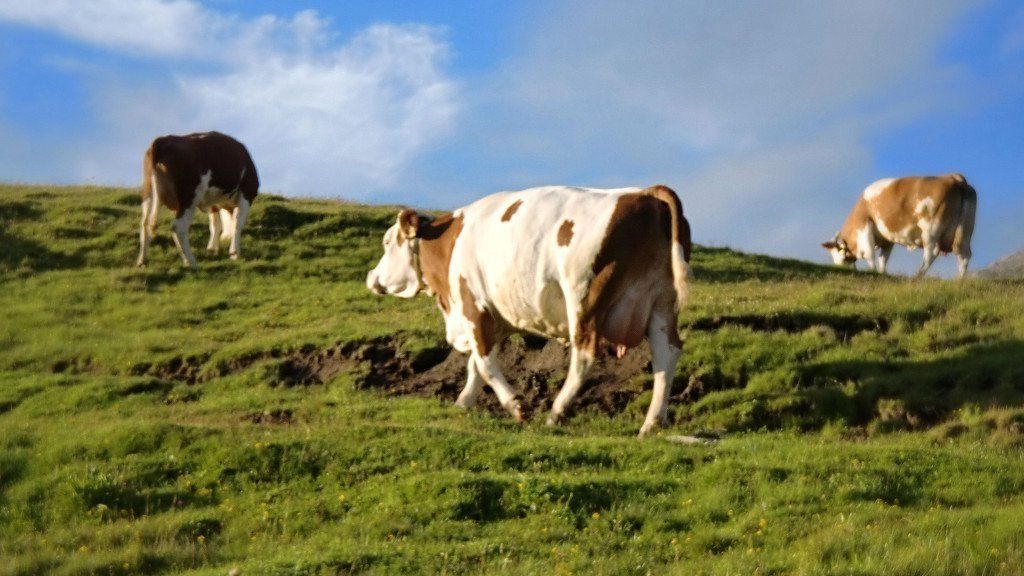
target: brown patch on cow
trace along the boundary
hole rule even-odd
[[[572,220],[564,220],[557,232],[557,244],[560,246],[568,246],[573,236],[573,228],[574,224]]]
[[[450,310],[451,290],[449,283],[449,272],[452,252],[463,227],[463,218],[461,214],[457,217],[447,214],[431,220],[421,219],[417,233],[419,240],[419,257],[422,276],[424,281],[434,294],[441,309],[447,314]]]
[[[592,265],[594,275],[581,306],[575,344],[594,353],[601,341],[632,348],[638,345],[645,335],[650,312],[659,305],[671,310],[675,298],[671,260],[672,218],[669,205],[649,193],[624,194],[618,200],[607,227],[602,245]],[[635,292],[637,278],[657,276],[656,286],[664,286],[663,294],[649,294],[649,301],[637,301],[637,307],[625,321],[620,316],[615,323],[611,317],[616,307],[639,297]],[[677,332],[673,320],[668,327],[670,332]],[[632,297],[626,297],[631,288],[635,291]]]
[[[473,325],[473,334],[476,345],[476,352],[482,356],[488,355],[496,342],[496,324],[490,312],[477,308],[474,296],[464,277],[460,277],[460,297],[462,301],[462,313]]]
[[[193,203],[196,188],[207,171],[211,174],[209,185],[225,191],[237,191],[252,204],[258,192],[259,181],[256,169],[251,157],[243,144],[231,137],[218,132],[205,132],[181,136],[171,135],[156,138],[144,154],[143,169],[142,198],[146,199],[153,195],[151,178],[155,176],[159,190],[159,200],[178,217]]]
[[[523,202],[520,198],[508,206],[501,218],[501,222],[508,222],[516,212]]]

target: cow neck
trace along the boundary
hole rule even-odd
[[[863,197],[860,197],[845,222],[841,231],[840,236],[845,242],[852,252],[856,255],[860,249],[858,241],[859,231],[866,225],[870,218],[867,202]]]
[[[462,229],[463,217],[446,214],[423,224],[417,232],[419,243],[419,261],[423,280],[434,294],[440,307],[445,314],[450,311],[451,289],[449,282],[449,276],[452,254],[456,241]]]

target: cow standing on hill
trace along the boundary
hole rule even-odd
[[[143,163],[142,200],[142,216],[140,236],[140,252],[137,263],[140,267],[146,264],[149,244],[155,234],[159,207],[163,204],[175,213],[171,232],[186,267],[196,268],[197,264],[190,247],[188,233],[196,210],[208,211],[210,216],[210,237],[207,250],[218,254],[221,240],[230,238],[230,258],[240,258],[240,238],[250,207],[258,192],[259,182],[255,166],[245,146],[231,137],[215,131],[182,136],[170,135],[156,138],[145,153]]]
[[[944,176],[891,178],[877,181],[866,188],[842,228],[833,239],[821,245],[831,252],[835,264],[854,264],[858,258],[867,261],[869,268],[884,273],[894,243],[904,245],[911,249],[923,248],[923,263],[916,275],[921,276],[926,273],[939,253],[957,255],[959,278],[965,277],[971,254],[971,239],[974,231],[977,193],[961,174],[948,174]]]
[[[521,420],[519,402],[495,361],[497,347],[512,331],[524,331],[567,341],[571,346],[569,373],[552,407],[547,424],[557,424],[579,390],[601,344],[612,344],[620,356],[646,338],[651,346],[654,392],[640,436],[667,419],[668,400],[681,344],[677,329],[678,308],[685,303],[689,278],[690,230],[677,195],[666,187],[597,190],[557,186],[493,194],[437,219],[411,210],[403,210],[383,237],[384,256],[366,278],[367,287],[375,293],[410,298],[423,291],[434,296],[445,320],[447,341],[460,351],[469,353],[467,382],[456,403],[467,408],[473,405],[484,383],[490,385],[501,403],[517,420]]]

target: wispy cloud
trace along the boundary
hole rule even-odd
[[[947,104],[943,95],[959,72],[938,65],[935,55],[940,42],[969,2],[955,0],[869,1],[852,3],[698,2],[656,1],[644,3],[643,10],[619,1],[564,1],[540,20],[496,82],[500,94],[485,112],[492,118],[496,107],[515,120],[499,126],[503,134],[489,138],[507,155],[520,155],[541,179],[564,180],[564,174],[589,173],[596,184],[639,184],[662,182],[676,186],[683,195],[700,239],[770,253],[820,257],[815,237],[832,233],[857,194],[874,177],[869,139],[876,129],[902,124]]]
[[[164,75],[124,73],[121,69],[89,74],[95,109],[104,134],[85,134],[73,154],[79,168],[76,179],[131,184],[137,179],[138,159],[148,140],[159,134],[215,129],[236,135],[251,148],[266,187],[293,193],[334,194],[360,198],[395,183],[410,160],[452,129],[458,110],[459,85],[442,70],[449,53],[443,30],[419,25],[374,25],[339,44],[331,31],[330,23],[309,10],[288,18],[269,16],[248,19],[215,11],[194,2],[149,0],[128,3],[109,0],[26,2],[15,0],[0,5],[0,20],[37,27],[126,56],[157,60]]]

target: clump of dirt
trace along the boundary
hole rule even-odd
[[[153,364],[146,362],[136,364],[130,370],[131,375],[146,375],[153,376],[162,380],[195,384],[205,379],[203,372],[203,367],[208,358],[207,356],[190,356],[188,357],[176,357],[164,362]]]
[[[294,412],[290,409],[284,408],[280,409],[266,410],[262,412],[257,412],[247,415],[244,419],[254,424],[273,425],[280,425],[291,424],[294,420]]]

